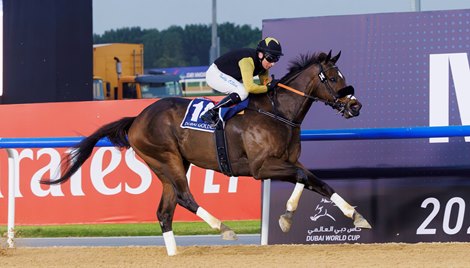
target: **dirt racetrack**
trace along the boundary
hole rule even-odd
[[[391,244],[352,244],[330,245],[285,245],[263,246],[248,245],[244,246],[198,246],[178,247],[178,256],[167,257],[165,247],[64,247],[0,249],[0,261],[1,267],[186,267],[301,267],[470,267],[470,243],[429,243],[407,244],[389,243]]]

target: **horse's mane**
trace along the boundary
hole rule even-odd
[[[299,55],[296,59],[290,61],[288,69],[288,73],[283,77],[281,78],[280,82],[284,82],[289,80],[289,79],[307,68],[313,64],[317,64],[325,60],[327,56],[328,55],[322,52],[321,53],[307,54],[303,54]]]

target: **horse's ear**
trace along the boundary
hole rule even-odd
[[[325,63],[329,62],[331,58],[331,56],[332,50],[330,50],[325,60]]]
[[[340,57],[341,53],[341,50],[337,55],[332,58],[331,60],[335,65],[336,63]]]

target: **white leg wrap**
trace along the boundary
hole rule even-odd
[[[300,198],[305,185],[301,183],[296,183],[295,187],[292,194],[287,202],[286,209],[291,212],[295,211],[297,209],[299,200]]]
[[[215,229],[220,230],[221,225],[221,221],[214,217],[204,209],[201,207],[200,206],[197,210],[196,215],[198,216],[211,226],[211,228]]]
[[[175,238],[173,232],[174,231],[170,231],[162,234],[163,236],[167,251],[168,256],[172,256],[176,255],[177,251]]]
[[[354,207],[353,207],[349,204],[341,197],[336,193],[334,193],[330,198],[330,200],[334,202],[336,206],[338,206],[343,213],[345,215],[350,218],[352,218],[355,211]]]

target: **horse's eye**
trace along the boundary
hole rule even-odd
[[[333,77],[329,79],[331,82],[336,82],[337,81],[335,77]]]

